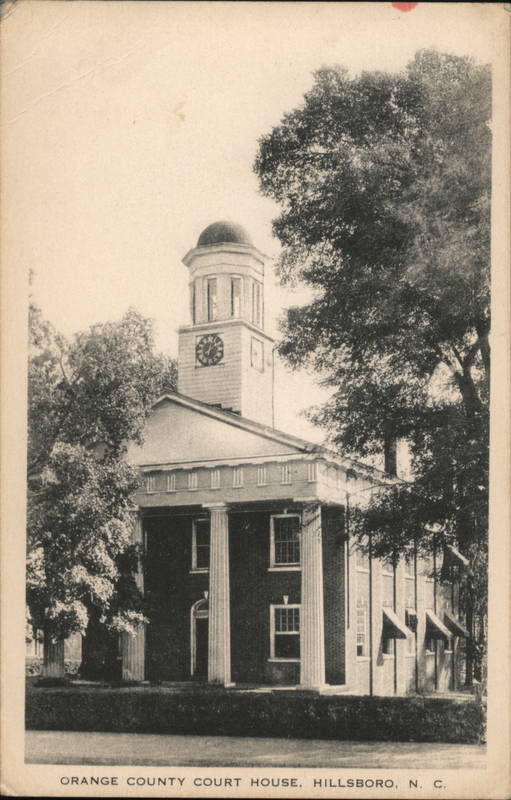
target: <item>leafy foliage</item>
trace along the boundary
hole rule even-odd
[[[435,545],[425,525],[440,524],[448,541],[455,541],[473,560],[466,577],[467,603],[480,598],[479,613],[484,614],[488,479],[488,410],[490,354],[490,142],[491,87],[489,69],[468,59],[422,50],[401,74],[365,73],[353,78],[341,67],[319,69],[302,106],[286,115],[278,126],[261,139],[255,166],[263,193],[277,201],[282,210],[273,227],[283,247],[278,267],[283,282],[303,281],[315,290],[309,305],[290,308],[281,324],[283,336],[279,350],[291,366],[313,367],[334,390],[329,402],[313,411],[313,419],[329,431],[332,441],[346,452],[365,457],[381,452],[390,441],[404,436],[410,447],[414,481],[374,498],[359,528],[361,535],[372,531],[374,552],[385,557],[410,549],[412,542],[429,551]]]
[[[51,638],[62,639],[74,632],[84,633],[92,613],[113,630],[132,630],[143,618],[142,600],[134,579],[139,553],[131,541],[132,520],[131,499],[138,483],[136,470],[125,461],[127,441],[140,440],[142,428],[153,400],[175,383],[176,365],[168,359],[154,355],[151,324],[132,309],[119,322],[96,325],[68,341],[55,332],[35,306],[30,311],[29,404],[28,427],[28,542],[27,597],[32,624]]]

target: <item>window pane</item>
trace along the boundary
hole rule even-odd
[[[299,632],[299,608],[280,607],[275,609],[275,629],[277,633]]]
[[[198,546],[196,552],[196,565],[197,569],[205,569],[209,568],[209,555],[210,551],[209,546],[206,547],[202,546]]]
[[[197,520],[195,524],[195,565],[197,569],[205,569],[209,568],[210,562],[210,537],[209,520]]]
[[[207,301],[208,317],[208,321],[215,320],[217,313],[217,283],[216,278],[211,278],[207,280]]]
[[[197,321],[197,290],[196,281],[193,281],[191,289],[191,302],[192,322],[195,324]]]
[[[241,278],[231,278],[231,317],[239,317],[241,314]]]
[[[275,564],[298,564],[300,560],[300,551],[299,536],[300,522],[299,517],[290,517],[274,518],[274,532]]]
[[[275,657],[280,658],[300,658],[300,638],[299,634],[294,634],[288,635],[275,633]]]
[[[357,656],[367,656],[367,610],[362,600],[359,599],[357,606]]]

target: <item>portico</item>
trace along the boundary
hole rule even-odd
[[[342,527],[343,519],[341,506],[323,504],[311,497],[248,503],[218,503],[211,505],[152,508],[140,507],[138,529],[143,528],[146,550],[145,583],[151,600],[155,605],[149,625],[149,638],[142,629],[135,637],[123,637],[123,676],[130,679],[179,681],[206,678],[209,683],[230,686],[236,683],[270,685],[295,685],[305,689],[321,690],[326,684],[325,626],[323,556],[335,550],[339,564],[344,562],[346,546]],[[337,593],[338,606],[344,607],[344,571],[333,574],[327,574],[328,591]],[[197,563],[198,531],[209,527],[209,557],[202,555]],[[330,670],[340,686],[345,668],[330,658]],[[344,617],[338,621],[338,651],[343,651]],[[204,653],[204,629],[207,633],[207,669],[200,665],[200,653]],[[330,524],[329,535],[324,539],[323,520],[326,516],[337,525]],[[173,648],[174,656],[165,664],[165,653]],[[172,574],[166,581],[167,568]]]

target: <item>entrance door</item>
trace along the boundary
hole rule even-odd
[[[199,680],[207,680],[208,674],[208,625],[209,621],[207,617],[198,617],[196,620],[196,660],[194,677]]]
[[[208,673],[208,647],[209,625],[209,610],[207,597],[193,604],[191,611],[191,675],[194,679],[207,681]]]

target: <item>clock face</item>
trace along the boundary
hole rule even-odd
[[[224,353],[224,346],[222,338],[216,334],[206,334],[199,339],[196,345],[196,357],[198,362],[204,366],[209,366],[217,364],[222,360]]]
[[[251,365],[258,370],[262,372],[264,368],[263,357],[263,343],[259,340],[253,337],[252,336],[251,343]]]

